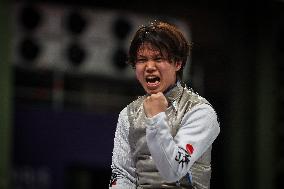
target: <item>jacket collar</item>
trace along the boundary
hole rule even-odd
[[[173,104],[173,102],[177,100],[181,97],[183,90],[183,88],[180,82],[178,81],[177,80],[176,84],[171,87],[166,91],[165,90],[164,94],[167,99],[169,103]]]

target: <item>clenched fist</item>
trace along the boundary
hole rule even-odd
[[[165,112],[168,106],[168,102],[166,98],[163,93],[159,92],[156,94],[152,94],[152,95],[147,97],[144,101],[143,105],[144,107],[144,111],[147,117],[150,118],[156,115],[161,112]]]

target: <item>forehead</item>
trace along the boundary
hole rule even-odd
[[[143,44],[138,48],[137,55],[138,56],[153,55],[151,56],[157,55],[155,56],[160,55],[162,55],[161,50],[149,43],[145,43]]]

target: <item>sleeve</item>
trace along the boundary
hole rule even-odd
[[[129,127],[129,123],[127,115],[127,108],[124,108],[119,115],[118,121],[115,134],[113,151],[111,169],[112,169],[112,173],[109,188],[112,189],[132,189],[136,188],[135,183],[135,169],[133,165],[133,162],[131,154],[130,147],[128,140]]]
[[[179,180],[189,172],[189,170],[195,161],[206,151],[216,138],[220,131],[219,123],[214,109],[210,105],[204,104],[194,106],[190,111],[186,113],[181,123],[181,126],[174,138],[172,136],[169,129],[168,119],[164,111],[151,118],[146,119],[147,128],[146,131],[146,136],[148,147],[157,168],[162,177],[169,182],[173,182]]]

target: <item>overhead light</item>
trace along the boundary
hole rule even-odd
[[[65,25],[67,30],[71,33],[75,35],[78,35],[82,33],[86,27],[87,26],[87,22],[86,20],[80,12],[75,11],[71,11],[67,16]]]
[[[75,66],[78,66],[82,64],[86,57],[86,52],[84,48],[80,45],[77,43],[74,43],[70,44],[67,48],[67,57],[71,64]]]
[[[40,13],[38,9],[30,5],[26,5],[28,6],[23,7],[19,15],[19,20],[21,25],[24,29],[29,31],[33,30],[37,27],[38,27],[42,19],[42,15]]]
[[[19,53],[24,60],[29,61],[33,61],[39,56],[41,49],[39,44],[38,44],[36,39],[27,37],[22,40],[19,45]]]

